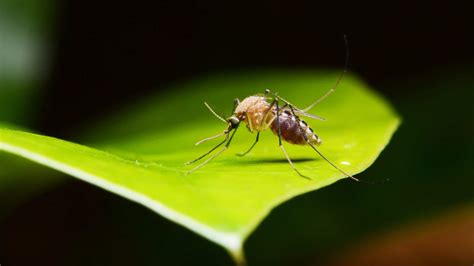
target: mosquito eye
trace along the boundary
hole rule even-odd
[[[228,120],[232,125],[236,125],[240,123],[238,122],[240,122],[238,118],[234,117],[230,117]]]

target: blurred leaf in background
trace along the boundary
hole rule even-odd
[[[50,42],[52,35],[52,24],[54,15],[52,1],[40,1],[28,0],[24,1],[8,0],[1,0],[0,5],[0,125],[18,128],[31,128],[35,117],[40,109],[39,99],[44,81],[48,78],[50,61]],[[0,216],[20,201],[22,201],[58,181],[54,176],[53,172],[33,165],[23,160],[0,153],[0,193],[3,199],[0,204]]]
[[[51,37],[52,21],[52,6],[50,1],[20,1],[6,0],[0,2],[0,97],[0,121],[13,123],[17,125],[28,126],[33,116],[33,112],[37,110],[35,101],[38,97],[38,89],[42,86],[42,82],[47,78],[50,58],[49,41]]]

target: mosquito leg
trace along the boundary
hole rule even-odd
[[[296,106],[292,104],[291,103],[280,96],[275,92],[271,91],[270,89],[266,89],[265,91],[265,95],[271,94],[276,100],[280,100],[286,104],[287,105]]]
[[[321,158],[322,158],[336,169],[348,177],[356,181],[361,181],[344,171],[332,162],[321,153],[308,139],[305,133],[307,131],[300,126],[300,120],[298,116],[296,115],[294,111],[293,106],[290,105],[290,109],[292,113],[295,117],[299,128],[303,134],[305,140],[307,144],[311,146],[311,148],[317,152]]]
[[[237,98],[235,98],[234,101],[233,108],[231,113],[233,114],[235,110],[240,103],[240,100]]]
[[[264,130],[268,128],[268,126],[272,124],[272,123],[276,117],[274,115],[272,119],[270,119],[272,120],[267,122],[267,119],[270,112],[273,112],[273,107],[275,104],[277,100],[273,100],[268,109],[265,113],[265,114],[262,120],[262,123],[264,123],[264,127],[263,128]]]
[[[335,92],[337,86],[340,82],[340,79],[338,79],[338,80],[335,87],[332,88],[328,91],[322,96],[317,100],[311,104],[307,107],[301,110],[304,112],[307,112],[326,98],[334,92]],[[345,73],[344,71],[343,73]]]
[[[228,133],[229,132],[225,131],[223,132],[218,134],[210,137],[205,138],[195,143],[195,145],[200,145],[200,144],[205,142],[219,137],[224,135]]]
[[[259,133],[261,132],[257,132],[256,138],[255,141],[247,151],[243,153],[238,153],[237,156],[244,156],[250,152],[254,147],[257,143],[259,139]]]
[[[204,154],[197,158],[191,161],[185,163],[185,165],[188,165],[198,161],[205,157],[219,147],[226,142],[229,138],[229,133],[227,133],[225,139],[221,142],[218,144],[213,148]]]
[[[283,108],[287,106],[292,106],[297,114],[308,117],[314,119],[323,121],[327,120],[325,118],[312,114],[307,113],[307,110],[311,109],[315,104],[313,106],[313,103],[310,107],[303,109],[304,110],[298,108],[294,105],[289,102],[278,95],[277,94],[277,93],[272,91],[266,88],[264,96],[265,95],[272,94],[274,98],[280,100],[286,104],[281,108]],[[326,95],[318,100],[318,102],[322,100],[326,97],[327,97],[331,92]]]
[[[304,178],[308,179],[312,179],[306,176],[305,176],[298,171],[291,160],[283,145],[282,146],[281,131],[279,116],[279,109],[278,102],[277,102],[275,103],[276,107],[277,119],[276,117],[278,131],[279,145],[286,157],[286,158],[293,169],[294,170],[298,173],[297,174]]]
[[[244,112],[245,116],[247,120],[250,131],[251,132],[253,132],[253,128],[252,119],[249,117],[247,112]]]
[[[305,113],[311,109],[316,105],[326,98],[335,91],[338,86],[347,72],[349,61],[349,50],[347,38],[344,34],[344,39],[346,51],[346,55],[344,68],[342,72],[337,79],[335,84],[332,88],[316,101],[311,104],[307,107],[303,109],[301,109],[301,111]],[[271,89],[266,89],[264,93],[264,95],[272,94],[275,98],[280,100],[294,107],[299,110],[300,110],[300,109],[296,107],[288,101],[281,97],[277,95],[277,93],[270,90]]]
[[[356,178],[344,171],[328,159],[312,144],[306,139],[307,142],[312,148],[314,150],[327,162],[330,164],[336,169],[348,177],[356,181],[361,181],[357,178]]]
[[[195,171],[199,169],[205,165],[213,159],[218,156],[228,148],[233,138],[238,127],[236,127],[234,131],[232,133],[230,137],[231,138],[228,138],[226,145],[218,152],[213,155],[200,164],[195,167],[189,171],[188,170],[187,174],[190,174]]]

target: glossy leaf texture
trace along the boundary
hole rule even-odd
[[[337,72],[272,70],[221,74],[191,81],[171,87],[167,93],[133,105],[113,118],[106,119],[87,134],[90,147],[50,137],[5,128],[0,130],[0,149],[68,174],[134,201],[226,248],[238,262],[243,259],[242,247],[245,240],[274,207],[295,196],[329,185],[346,177],[318,156],[310,147],[284,144],[296,167],[312,180],[303,179],[293,171],[278,146],[278,138],[270,132],[264,132],[254,150],[244,157],[238,157],[234,154],[247,150],[255,138],[242,124],[229,149],[206,166],[190,175],[185,174],[193,166],[183,166],[184,162],[191,160],[213,147],[219,139],[195,147],[195,141],[221,132],[227,125],[216,119],[201,103],[208,100],[218,111],[226,109],[226,115],[232,109],[233,99],[263,92],[265,88],[271,88],[299,107],[305,107],[323,95],[334,83],[338,76]],[[401,121],[390,105],[378,94],[368,89],[366,85],[354,76],[347,76],[338,87],[336,92],[310,112],[325,117],[328,121],[306,120],[323,141],[320,151],[336,164],[351,174],[357,174],[370,166],[387,144]]]

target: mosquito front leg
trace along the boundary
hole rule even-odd
[[[259,136],[260,132],[257,132],[256,138],[254,142],[251,146],[247,151],[242,153],[238,153],[237,156],[244,156],[250,152],[252,150],[259,140]]]
[[[218,152],[207,159],[202,163],[198,165],[189,171],[188,170],[187,174],[190,174],[195,171],[199,169],[218,156],[228,148],[238,128],[238,126],[237,126],[232,133],[230,137],[231,138],[228,138],[226,145]],[[223,143],[220,143],[219,145],[214,148],[209,152],[203,156],[199,157],[201,158],[208,154],[214,150]],[[193,162],[197,161],[198,160],[194,160]],[[229,136],[228,134],[227,136]]]
[[[229,139],[229,132],[227,132],[226,135],[225,139],[210,150],[204,154],[197,158],[191,161],[185,163],[185,165],[188,165],[196,162],[200,160],[208,155],[223,144]]]

